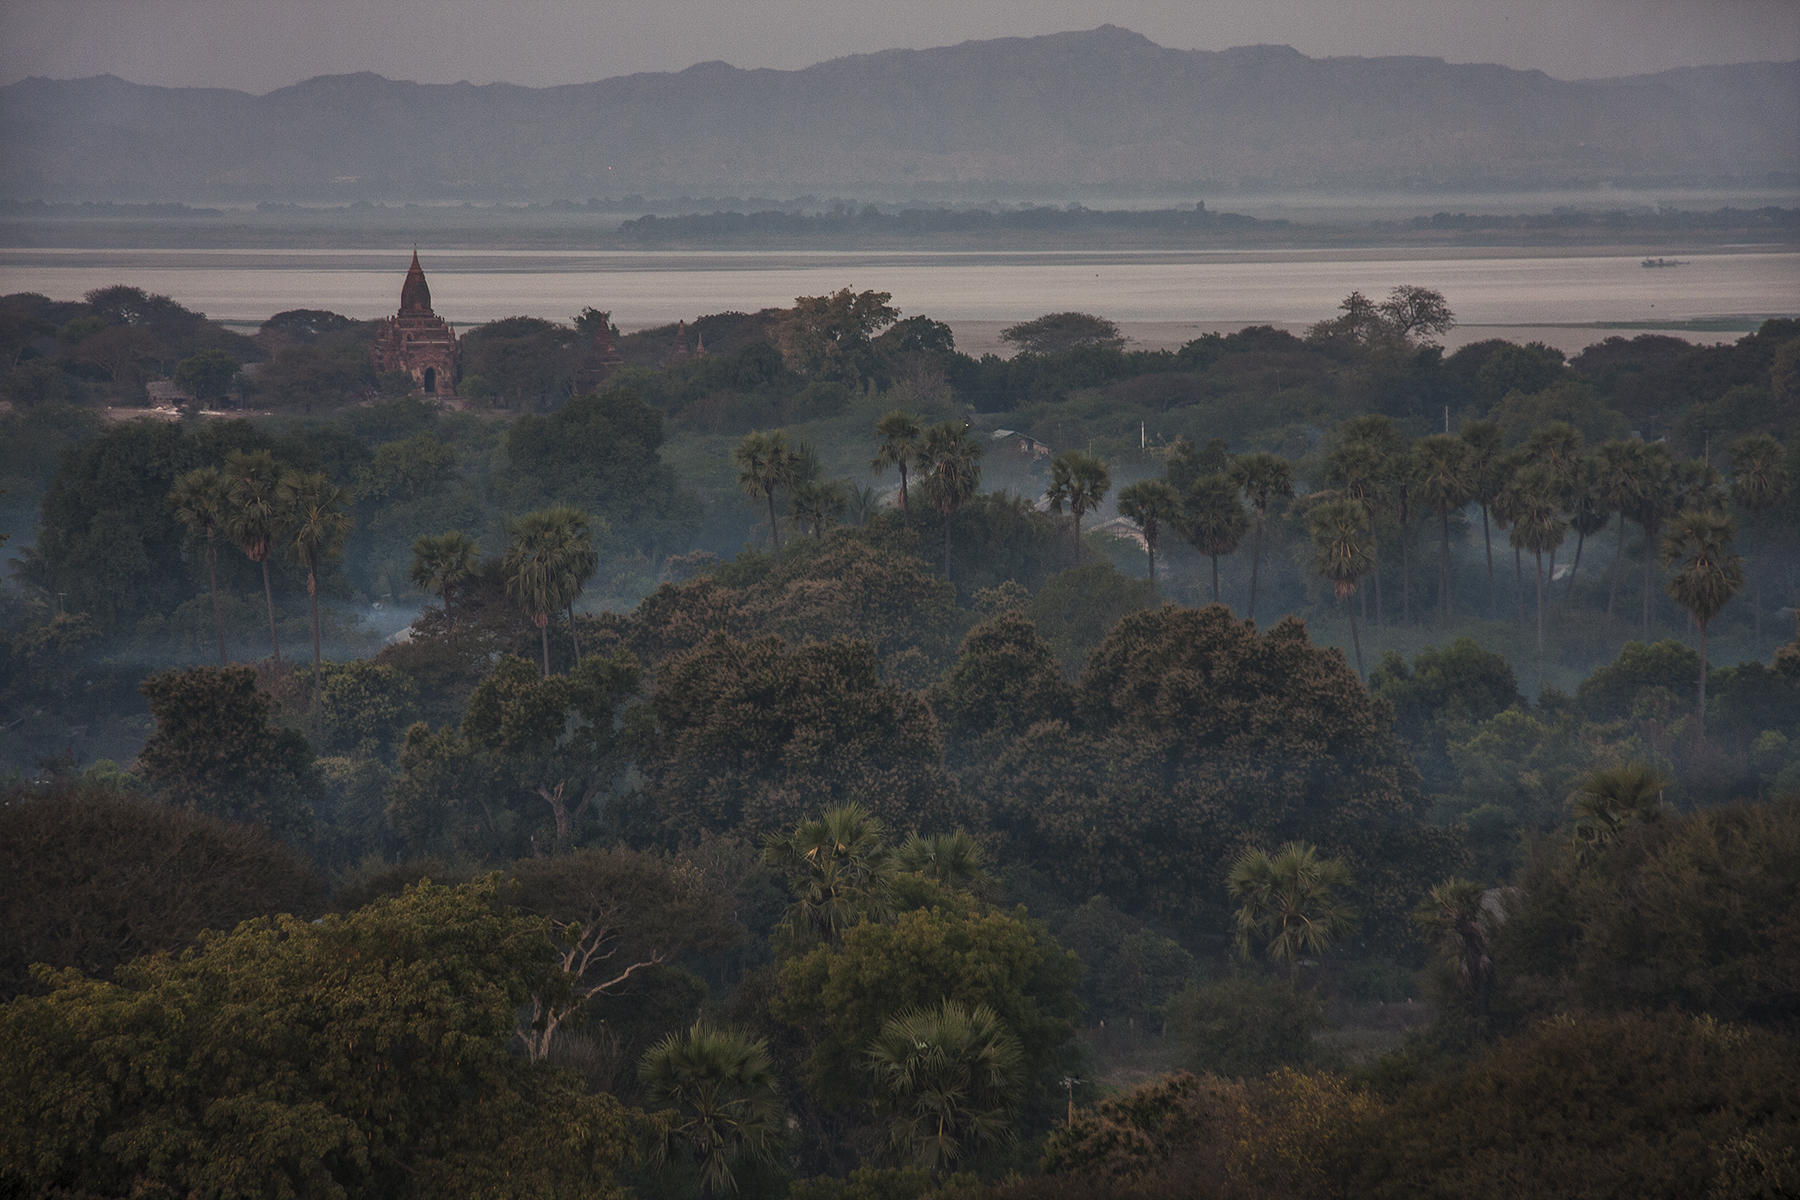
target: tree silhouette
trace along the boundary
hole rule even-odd
[[[228,534],[252,562],[260,565],[264,584],[274,664],[279,672],[281,662],[268,560],[277,542],[285,534],[285,519],[277,494],[282,472],[268,451],[233,451],[227,457],[224,469],[228,507],[225,527]]]
[[[1460,437],[1469,445],[1468,478],[1471,488],[1471,497],[1481,508],[1485,558],[1488,581],[1490,619],[1497,616],[1497,599],[1492,556],[1490,524],[1490,508],[1504,486],[1506,475],[1501,447],[1501,432],[1497,422],[1481,421],[1467,424]]]
[[[502,571],[507,595],[519,604],[540,631],[543,678],[550,675],[548,632],[549,615],[571,605],[594,566],[595,559],[591,539],[586,537],[585,516],[565,505],[526,514],[509,526],[509,543],[502,559]],[[571,514],[581,519],[578,525],[571,518]]]
[[[943,518],[944,568],[946,579],[950,578],[950,519],[960,507],[976,495],[979,487],[981,446],[970,436],[966,423],[944,422],[927,431],[918,462],[918,469],[931,502]]]
[[[1341,860],[1321,857],[1315,847],[1305,842],[1288,842],[1273,856],[1258,848],[1246,849],[1234,862],[1227,875],[1227,891],[1238,904],[1235,941],[1239,957],[1248,959],[1254,943],[1260,941],[1268,959],[1286,963],[1292,978],[1301,954],[1323,954],[1353,925],[1352,912],[1336,895],[1351,884],[1350,872]]]
[[[1435,434],[1420,439],[1412,446],[1413,484],[1418,498],[1435,510],[1440,518],[1439,618],[1441,626],[1448,627],[1453,616],[1453,593],[1448,521],[1449,513],[1454,509],[1459,510],[1473,496],[1475,488],[1470,476],[1468,447],[1466,442],[1447,434]]]
[[[1564,540],[1569,524],[1562,515],[1555,482],[1545,467],[1538,465],[1522,468],[1509,486],[1512,527],[1508,536],[1515,548],[1534,553],[1536,565],[1536,641],[1541,684],[1544,638],[1545,594],[1546,580],[1543,555],[1553,552]]]
[[[1185,538],[1201,553],[1210,557],[1212,572],[1212,599],[1216,604],[1220,599],[1218,557],[1236,552],[1249,525],[1249,515],[1245,512],[1238,487],[1224,475],[1210,475],[1197,478],[1184,495],[1180,520]]]
[[[1730,448],[1732,474],[1730,487],[1733,501],[1740,509],[1753,518],[1769,511],[1782,501],[1787,493],[1788,481],[1780,443],[1769,434],[1753,434],[1738,439]],[[1761,635],[1761,572],[1752,572],[1753,633],[1759,640]]]
[[[475,541],[459,531],[452,530],[438,536],[422,535],[413,542],[410,579],[418,589],[440,596],[447,617],[452,613],[452,595],[477,574],[479,563],[479,548]]]
[[[1076,564],[1081,559],[1080,527],[1082,517],[1100,504],[1110,487],[1110,480],[1105,463],[1086,452],[1070,450],[1056,456],[1051,465],[1051,480],[1048,491],[1050,507],[1055,513],[1070,512],[1073,519],[1072,528]]]
[[[859,803],[850,802],[825,811],[819,817],[802,821],[790,832],[765,838],[764,861],[785,876],[796,898],[783,922],[790,935],[802,942],[836,942],[848,927],[864,919],[881,917],[891,908],[888,893],[893,867],[884,824]]]
[[[673,1110],[674,1116],[658,1143],[659,1158],[685,1157],[699,1170],[702,1196],[713,1197],[738,1192],[735,1170],[745,1163],[772,1163],[782,1142],[785,1115],[766,1042],[735,1030],[716,1028],[698,1022],[688,1030],[670,1034],[643,1054],[638,1069],[648,1108]]]
[[[760,497],[769,505],[769,546],[777,554],[781,554],[781,524],[775,515],[775,489],[783,487],[791,487],[799,473],[800,457],[788,444],[787,435],[778,431],[771,433],[755,431],[746,434],[731,453],[731,460],[738,468],[738,486],[747,496]]]
[[[1267,452],[1253,452],[1234,459],[1230,465],[1229,475],[1254,510],[1253,564],[1247,618],[1254,622],[1263,535],[1268,509],[1274,499],[1291,497],[1293,493],[1291,471],[1287,461]]]
[[[1369,514],[1361,504],[1353,500],[1339,499],[1318,504],[1308,515],[1308,526],[1313,540],[1315,570],[1332,584],[1335,596],[1344,604],[1349,619],[1359,678],[1365,675],[1355,610],[1350,601],[1361,577],[1373,569],[1374,562],[1371,544],[1368,539]]]
[[[316,727],[322,681],[321,639],[317,596],[319,566],[340,552],[353,523],[348,511],[350,496],[347,490],[334,484],[321,473],[288,472],[279,484],[280,503],[286,511],[291,532],[290,550],[294,558],[306,571],[313,644],[312,713]]]
[[[946,1170],[982,1147],[1008,1145],[1016,1138],[1014,1118],[1023,1097],[1026,1079],[1022,1044],[991,1007],[981,1003],[969,1008],[957,1000],[946,1000],[934,1008],[910,1009],[888,1020],[867,1051],[866,1064],[873,1078],[877,1109],[887,1120],[891,1149],[920,1167],[933,1172]]]
[[[1592,859],[1629,824],[1655,820],[1660,816],[1663,804],[1663,793],[1670,780],[1659,771],[1642,762],[1631,762],[1595,770],[1582,777],[1568,798],[1573,817],[1572,833],[1579,857],[1584,862]]]
[[[1122,489],[1118,497],[1118,504],[1121,514],[1139,526],[1145,536],[1148,558],[1148,577],[1153,583],[1156,578],[1156,545],[1161,528],[1180,517],[1180,498],[1173,487],[1163,480],[1145,479]]]
[[[1708,626],[1725,604],[1741,590],[1743,583],[1742,559],[1733,551],[1734,528],[1730,517],[1717,509],[1682,512],[1671,525],[1662,545],[1662,560],[1672,572],[1667,584],[1668,594],[1690,614],[1700,633],[1700,666],[1697,690],[1697,728],[1700,739],[1705,738]]]
[[[1380,570],[1379,515],[1383,510],[1391,491],[1390,473],[1382,452],[1374,442],[1361,438],[1350,438],[1335,445],[1327,455],[1325,474],[1326,482],[1348,499],[1360,502],[1370,514],[1369,537],[1377,624],[1383,624],[1385,619]]]
[[[177,479],[168,496],[168,502],[177,517],[194,532],[203,536],[220,666],[227,665],[226,654],[217,578],[216,535],[229,516],[229,500],[224,475],[218,468],[202,467],[188,472]]]
[[[924,429],[918,417],[911,413],[900,410],[891,410],[877,422],[876,432],[882,441],[871,464],[872,469],[879,473],[889,466],[896,467],[900,480],[900,498],[903,513],[909,511],[908,488],[909,470],[917,461],[923,445]]]

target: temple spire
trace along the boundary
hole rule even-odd
[[[431,301],[429,288],[419,261],[417,249],[415,245],[411,262],[404,281],[401,296],[400,310],[402,314],[416,313],[431,314]]]

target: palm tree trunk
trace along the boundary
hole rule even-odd
[[[313,668],[311,714],[315,735],[320,731],[320,703],[322,684],[322,661],[319,614],[316,593],[316,573],[309,569],[308,578],[308,590],[311,619],[313,658]]]
[[[1410,628],[1410,554],[1405,527],[1400,529],[1400,546],[1402,554],[1401,596],[1402,602],[1402,625]]]
[[[1490,619],[1497,619],[1497,595],[1492,555],[1488,507],[1484,501],[1481,507],[1487,574],[1489,586],[1490,612]]]
[[[207,539],[207,559],[209,571],[210,592],[219,654],[220,667],[226,666],[227,662],[220,604],[216,574],[216,548],[210,530]]]
[[[547,680],[550,676],[549,646],[547,629],[548,623],[547,614],[538,616],[537,623],[540,629],[542,662],[542,677]]]
[[[1642,628],[1641,641],[1649,642],[1651,608],[1651,562],[1654,552],[1654,526],[1647,523],[1644,527],[1645,535],[1642,576]]]
[[[944,573],[947,582],[951,579],[950,534],[950,520],[951,516],[950,512],[945,512],[943,530],[944,552]]]
[[[278,674],[281,664],[281,660],[272,595],[272,588],[266,555],[261,561],[261,567],[264,585],[273,653],[274,663]]]
[[[1542,670],[1544,643],[1544,583],[1543,556],[1541,551],[1536,551],[1536,595],[1537,599],[1536,614],[1536,643],[1538,663],[1539,688],[1542,689]]]
[[[572,599],[567,608],[570,632],[576,665],[580,665],[582,656],[580,650],[578,634],[573,609]]]
[[[1618,577],[1623,564],[1623,551],[1625,536],[1626,517],[1621,513],[1618,519],[1618,535],[1615,559],[1609,581],[1608,597],[1606,615],[1609,622],[1613,617],[1618,586]]]
[[[1355,607],[1346,595],[1345,600],[1349,620],[1357,671],[1359,679],[1366,679],[1360,647],[1360,640]]]
[[[1515,597],[1516,617],[1518,624],[1523,624],[1524,617],[1523,602],[1522,552],[1519,547],[1515,545]]]
[[[1452,620],[1453,599],[1451,595],[1451,579],[1448,528],[1448,507],[1440,510],[1441,524],[1440,603],[1440,611],[1443,627],[1448,628]]]
[[[903,514],[909,514],[908,495],[908,475],[906,463],[902,461],[897,464],[900,477],[900,495]]]
[[[1385,625],[1385,616],[1380,565],[1379,543],[1376,531],[1376,521],[1372,508],[1369,522],[1372,570],[1375,597],[1376,625]]]
[[[1254,621],[1255,615],[1260,563],[1260,556],[1263,528],[1263,513],[1259,508],[1256,522],[1253,543],[1253,565],[1247,620]]]
[[[1571,598],[1576,575],[1578,571],[1584,547],[1585,533],[1578,529],[1577,549],[1564,595],[1565,602]]]
[[[774,499],[774,491],[773,486],[765,489],[768,506],[772,549],[775,554],[779,555],[779,544],[778,525]]]
[[[1697,727],[1698,736],[1701,743],[1705,743],[1706,697],[1708,666],[1707,643],[1707,626],[1700,623],[1700,666],[1698,684]]]
[[[1148,578],[1154,587],[1156,579],[1155,556],[1155,541],[1147,536],[1146,541],[1148,560]]]
[[[1215,604],[1220,602],[1219,586],[1218,554],[1209,555],[1211,560],[1212,588],[1212,599]]]

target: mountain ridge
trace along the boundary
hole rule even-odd
[[[1565,185],[1800,176],[1800,62],[1690,68],[1603,80],[1561,81],[1540,72],[1414,56],[1310,58],[1285,45],[1177,51],[1114,25],[1093,30],[845,56],[789,72],[712,62],[539,89],[508,83],[421,84],[366,72],[314,77],[264,93],[135,85],[112,75],[65,81],[37,77],[0,88],[0,195],[54,199],[344,199],[571,198],[633,191],[779,189],[939,192],[998,187],[1264,187]]]

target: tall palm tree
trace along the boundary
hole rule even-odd
[[[1646,482],[1641,462],[1646,446],[1641,440],[1615,439],[1604,443],[1599,447],[1598,466],[1600,495],[1604,504],[1618,515],[1618,533],[1613,568],[1610,573],[1606,614],[1609,622],[1615,610],[1619,577],[1624,568],[1625,534],[1627,521],[1641,506],[1643,488]]]
[[[1220,598],[1218,562],[1220,556],[1232,554],[1238,549],[1249,526],[1249,517],[1244,509],[1239,488],[1224,475],[1207,475],[1195,480],[1183,497],[1180,519],[1184,535],[1194,548],[1211,559],[1212,599],[1216,604]]]
[[[951,518],[958,509],[977,494],[981,475],[981,446],[970,434],[965,422],[943,422],[927,430],[917,463],[918,471],[931,502],[943,518],[944,568],[946,579],[951,575],[950,536]]]
[[[1652,821],[1660,817],[1663,806],[1663,793],[1669,781],[1661,772],[1645,763],[1631,762],[1598,769],[1581,778],[1568,799],[1573,815],[1572,831],[1579,858],[1588,862],[1629,824]]]
[[[1292,498],[1293,492],[1291,469],[1287,461],[1267,452],[1252,452],[1233,459],[1228,470],[1229,476],[1250,504],[1255,514],[1253,542],[1253,563],[1247,617],[1254,622],[1255,615],[1263,534],[1269,507],[1277,498]]]
[[[1076,565],[1081,559],[1080,526],[1083,516],[1101,503],[1110,487],[1110,479],[1105,463],[1096,457],[1082,451],[1070,450],[1056,456],[1051,462],[1051,480],[1047,493],[1052,511],[1060,514],[1066,510],[1072,514],[1072,531]]]
[[[1380,550],[1377,514],[1382,512],[1391,489],[1390,473],[1382,451],[1374,442],[1361,438],[1347,438],[1332,447],[1326,458],[1325,477],[1328,484],[1346,498],[1360,502],[1371,515],[1369,530],[1377,625],[1385,622],[1380,568]]]
[[[278,541],[285,536],[286,519],[277,494],[282,472],[269,451],[232,451],[227,457],[223,471],[226,481],[227,511],[224,529],[251,561],[260,565],[264,584],[274,664],[280,671],[281,661],[268,561]]]
[[[339,553],[353,523],[349,514],[350,494],[346,489],[333,483],[320,473],[303,473],[290,471],[282,477],[279,487],[280,502],[288,514],[291,533],[290,552],[306,572],[313,642],[312,717],[317,724],[322,681],[322,665],[317,576],[323,562]]]
[[[1123,488],[1117,497],[1120,513],[1139,526],[1144,535],[1148,554],[1148,578],[1154,583],[1156,576],[1156,546],[1159,533],[1163,527],[1179,518],[1181,509],[1180,497],[1172,486],[1164,480],[1146,479]]]
[[[867,1051],[865,1062],[873,1080],[877,1111],[886,1118],[892,1150],[922,1168],[934,1172],[945,1171],[983,1147],[1010,1145],[1016,1138],[1015,1117],[1022,1101],[1026,1082],[1023,1051],[1018,1038],[989,1005],[968,1006],[948,998],[934,1008],[910,1009],[888,1020]]]
[[[571,505],[556,505],[544,511],[545,519],[552,527],[558,543],[557,558],[562,576],[563,609],[566,613],[576,665],[582,662],[573,606],[598,567],[599,559],[589,515]]]
[[[1540,465],[1523,468],[1510,483],[1512,526],[1508,537],[1516,548],[1533,553],[1536,561],[1536,640],[1541,684],[1544,641],[1546,579],[1543,556],[1556,550],[1565,538],[1569,523],[1562,515],[1555,481],[1544,467]]]
[[[1664,443],[1643,444],[1633,458],[1635,500],[1627,513],[1644,533],[1641,591],[1642,609],[1641,637],[1649,641],[1652,599],[1651,576],[1652,565],[1664,524],[1681,510],[1681,491],[1675,464]]]
[[[1236,921],[1236,945],[1240,957],[1248,959],[1254,942],[1261,941],[1267,958],[1287,964],[1292,978],[1301,954],[1323,954],[1353,925],[1353,913],[1337,894],[1351,884],[1349,869],[1340,859],[1321,857],[1315,846],[1304,842],[1288,842],[1273,857],[1262,849],[1248,848],[1233,862],[1227,876],[1227,892],[1239,905]]]
[[[784,433],[755,431],[744,436],[732,453],[733,461],[739,470],[738,484],[748,496],[764,499],[767,506],[772,550],[778,555],[780,550],[778,521],[774,496],[779,488],[792,485],[798,473],[799,459],[797,452],[789,446]]]
[[[701,1193],[709,1198],[738,1192],[736,1173],[743,1163],[773,1163],[782,1142],[786,1115],[766,1043],[735,1030],[716,1028],[698,1022],[688,1030],[670,1034],[644,1053],[637,1069],[649,1109],[675,1113],[658,1144],[658,1158],[688,1158],[699,1170]]]
[[[1371,529],[1386,515],[1392,518],[1401,557],[1401,616],[1403,624],[1410,624],[1410,555],[1411,517],[1410,442],[1389,417],[1379,414],[1367,414],[1344,421],[1336,433],[1341,443],[1363,442],[1374,454],[1375,493],[1366,497],[1371,517]],[[1384,619],[1380,578],[1376,573],[1377,620]]]
[[[1441,625],[1447,628],[1452,620],[1453,597],[1448,518],[1450,511],[1461,509],[1473,496],[1475,488],[1470,476],[1468,444],[1461,439],[1447,434],[1435,434],[1419,439],[1412,447],[1413,487],[1418,498],[1436,511],[1440,519],[1439,617]]]
[[[1702,741],[1705,735],[1708,625],[1723,607],[1743,586],[1742,559],[1733,551],[1734,527],[1730,516],[1716,509],[1683,511],[1671,525],[1662,547],[1661,559],[1673,572],[1667,582],[1667,593],[1691,615],[1700,634],[1700,664],[1697,706],[1697,730]]]
[[[475,541],[459,531],[452,530],[438,536],[422,535],[412,545],[411,581],[418,589],[440,596],[447,618],[452,613],[452,596],[474,577],[479,565],[479,548]]]
[[[1308,513],[1308,526],[1313,540],[1315,570],[1332,584],[1335,596],[1344,604],[1349,619],[1358,675],[1364,675],[1355,607],[1350,603],[1361,577],[1372,571],[1374,564],[1372,546],[1368,538],[1369,513],[1358,501],[1338,499],[1319,504]]]
[[[895,852],[893,864],[900,871],[916,873],[948,886],[976,890],[986,883],[985,854],[979,841],[960,827],[950,833],[921,836],[914,832]]]
[[[201,467],[188,472],[177,479],[168,496],[168,502],[177,517],[192,531],[203,536],[220,665],[225,666],[227,662],[217,578],[216,534],[224,525],[229,513],[229,502],[224,474],[216,467]]]
[[[923,447],[924,428],[917,415],[900,410],[891,410],[876,423],[875,431],[882,440],[871,465],[878,474],[890,465],[896,468],[900,479],[900,495],[902,511],[908,513],[908,475],[910,467],[915,464]]]
[[[581,588],[577,572],[582,556],[571,534],[569,524],[555,508],[526,514],[508,526],[509,542],[501,563],[506,592],[523,609],[540,631],[543,678],[550,677],[548,628],[549,616],[570,604]]]
[[[1468,476],[1471,487],[1471,499],[1480,505],[1489,591],[1489,618],[1497,618],[1497,590],[1495,584],[1491,543],[1490,508],[1507,481],[1503,463],[1501,430],[1496,422],[1479,421],[1466,424],[1461,436],[1469,448]]]
[[[1460,878],[1450,878],[1433,887],[1414,913],[1414,921],[1436,944],[1437,952],[1451,964],[1457,985],[1478,1012],[1486,1012],[1493,971],[1491,944],[1496,925],[1495,916],[1486,905],[1486,891],[1480,884]]]
[[[1781,445],[1772,435],[1753,434],[1737,439],[1730,448],[1731,470],[1731,495],[1734,503],[1753,519],[1773,509],[1786,496],[1788,483]],[[1761,639],[1761,571],[1755,571],[1751,573],[1754,636]]]
[[[1565,600],[1572,595],[1583,552],[1586,537],[1600,533],[1612,521],[1613,511],[1607,502],[1603,460],[1597,455],[1584,456],[1577,468],[1568,511],[1570,524],[1577,534],[1577,547],[1564,594]]]
[[[790,512],[796,524],[818,538],[828,525],[842,517],[849,502],[849,495],[845,484],[839,480],[815,480],[795,484],[790,499]]]
[[[851,924],[885,915],[891,906],[889,891],[893,870],[893,855],[887,844],[885,825],[860,803],[850,802],[825,811],[819,817],[802,821],[790,832],[765,838],[764,861],[785,876],[796,898],[783,923],[801,941],[835,942]]]

